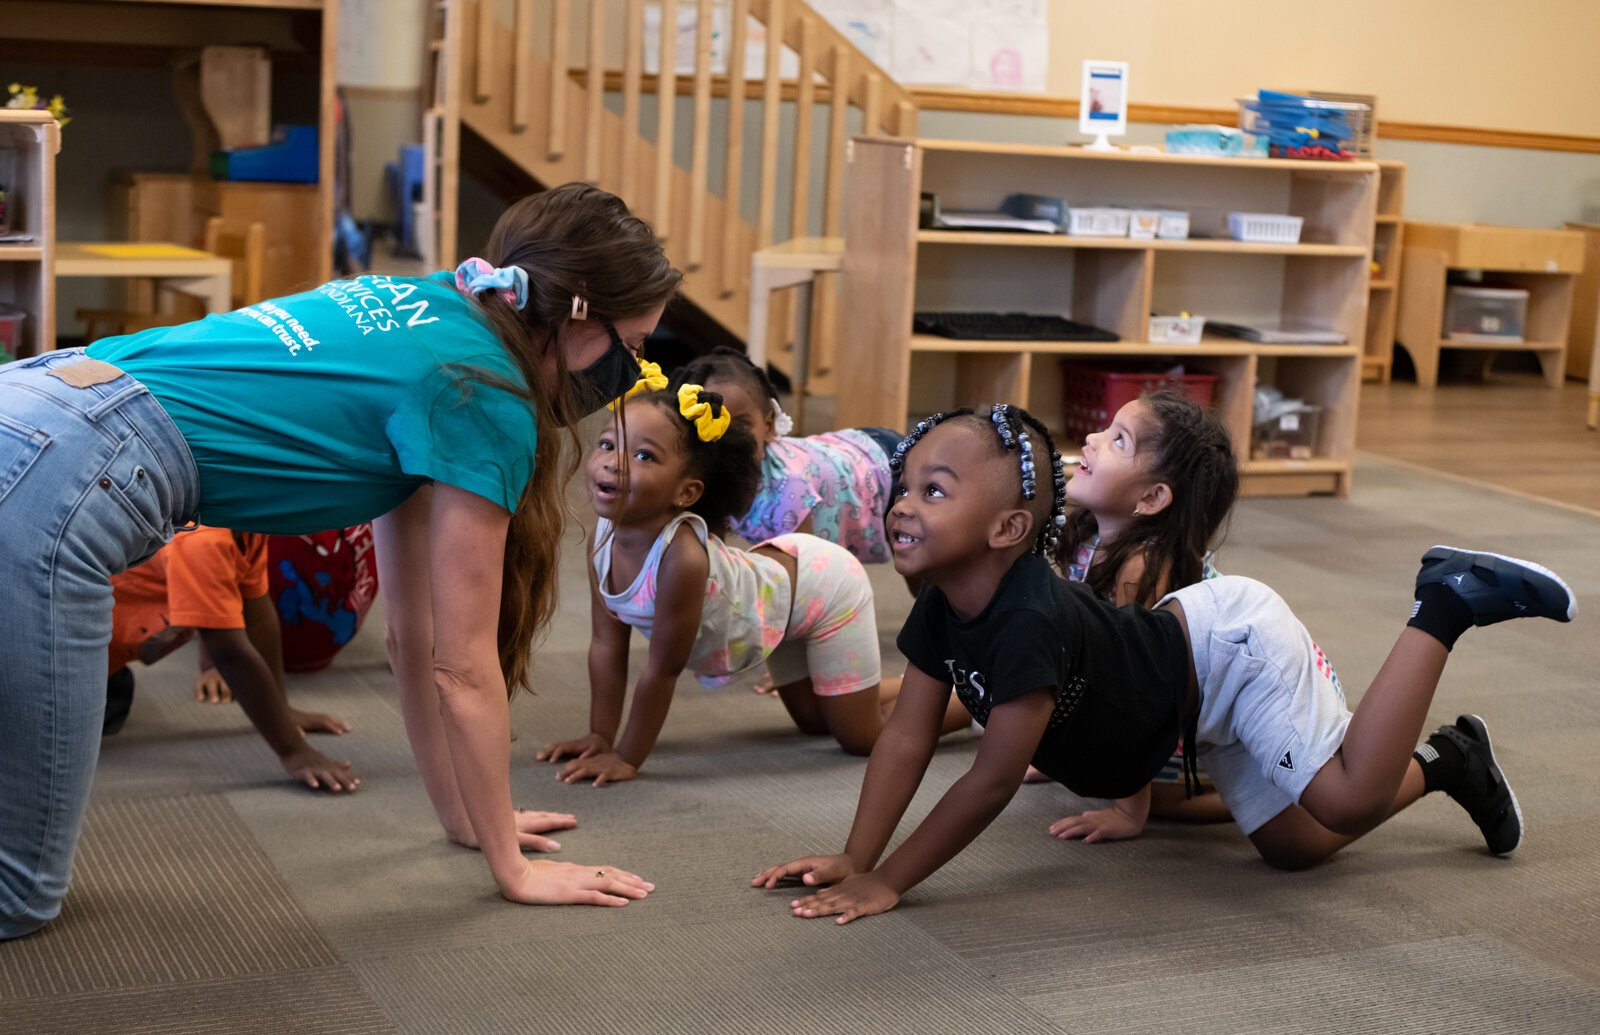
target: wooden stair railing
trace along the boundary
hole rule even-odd
[[[685,271],[684,295],[740,338],[746,337],[751,259],[755,250],[804,236],[839,236],[848,134],[911,136],[915,130],[915,99],[801,0],[656,0],[661,28],[653,75],[646,75],[646,0],[436,0],[429,22],[430,98],[424,134],[430,160],[423,194],[431,204],[432,264],[449,265],[458,259],[459,126],[467,126],[543,184],[585,179],[618,194],[662,236],[673,262]],[[833,365],[835,292],[829,275],[813,296],[812,384],[825,381]],[[693,72],[678,73],[678,13],[693,14]],[[771,358],[784,367],[792,315],[774,306]],[[760,158],[747,169],[746,117],[751,103],[759,108],[759,138],[748,142]],[[713,68],[713,50],[724,51],[713,30],[715,9],[726,9],[724,71]],[[655,125],[648,134],[640,124],[647,89],[655,97]],[[760,54],[760,79],[726,73],[747,68],[753,52]],[[795,74],[784,76],[784,48],[797,57]],[[752,40],[747,17],[765,29],[765,40]],[[793,107],[790,133],[783,133],[782,107]],[[814,159],[825,171],[819,186],[811,175]],[[714,155],[713,135],[723,140],[722,155]],[[607,58],[620,47],[620,70]],[[782,167],[792,171],[780,194]]]

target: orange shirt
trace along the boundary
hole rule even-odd
[[[112,578],[115,601],[109,669],[113,673],[135,659],[151,663],[183,640],[169,632],[169,627],[212,629],[244,629],[243,601],[268,594],[267,536],[204,526],[178,535],[146,563]]]

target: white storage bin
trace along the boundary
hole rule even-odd
[[[1179,210],[1161,210],[1157,233],[1157,237],[1161,239],[1187,239],[1189,235],[1190,221],[1188,212]]]
[[[1110,207],[1068,208],[1067,234],[1077,236],[1128,237],[1130,222],[1130,210]]]
[[[1303,221],[1302,217],[1277,214],[1238,212],[1230,212],[1227,217],[1230,236],[1240,242],[1294,244],[1299,242]]]
[[[1152,343],[1185,344],[1197,344],[1201,339],[1205,322],[1205,317],[1183,314],[1179,315],[1154,315],[1150,316],[1149,339]]]
[[[1520,343],[1524,341],[1526,316],[1529,294],[1527,289],[1503,289],[1462,286],[1449,286],[1447,296],[1442,333],[1446,341]]]
[[[1130,211],[1130,220],[1128,236],[1134,239],[1153,239],[1158,236],[1161,214],[1158,210],[1140,209]]]

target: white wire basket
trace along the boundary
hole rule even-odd
[[[1277,214],[1238,212],[1229,212],[1228,217],[1229,235],[1240,242],[1294,244],[1299,242],[1303,221],[1302,217]]]

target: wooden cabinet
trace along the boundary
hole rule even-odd
[[[1404,234],[1403,216],[1406,168],[1403,162],[1379,159],[1379,185],[1373,244],[1373,265],[1369,287],[1368,321],[1362,370],[1364,380],[1387,383],[1391,377],[1393,351],[1395,339]]]
[[[838,420],[841,425],[903,427],[931,411],[995,401],[1023,402],[1054,429],[1061,429],[1061,362],[1173,364],[1219,377],[1213,405],[1232,433],[1242,461],[1245,491],[1256,495],[1349,491],[1380,172],[1373,163],[1230,159],[1027,146],[857,138],[849,147],[838,356]],[[1162,240],[918,229],[919,196],[934,192],[944,209],[994,209],[1006,194],[1024,192],[1063,198],[1071,205],[1182,209],[1190,213],[1192,231],[1217,230],[1231,211],[1288,214],[1304,220],[1299,244],[1245,243],[1218,237]],[[912,333],[914,311],[963,310],[1055,313],[1116,332],[1119,342],[957,340]],[[1323,408],[1310,459],[1250,460],[1254,390],[1267,382]],[[1255,343],[1208,334],[1196,345],[1151,344],[1148,316],[1182,311],[1233,322],[1296,325],[1338,332],[1345,344],[1320,346]]]
[[[0,183],[6,191],[6,220],[11,234],[26,235],[28,241],[0,242],[0,306],[23,313],[13,358],[31,356],[55,347],[54,309],[55,163],[60,146],[60,127],[49,112],[0,108]]]
[[[1583,379],[1590,376],[1591,362],[1596,353],[1596,337],[1600,330],[1600,224],[1567,221],[1563,225],[1566,230],[1582,233],[1584,240],[1583,270],[1576,280],[1571,325],[1569,331],[1566,373],[1569,378]]]
[[[1444,348],[1474,350],[1485,356],[1486,367],[1497,351],[1533,352],[1548,383],[1555,388],[1562,383],[1576,276],[1584,267],[1584,236],[1575,231],[1428,222],[1406,222],[1397,337],[1414,362],[1419,386],[1433,387],[1437,381],[1440,353]],[[1522,341],[1502,342],[1466,341],[1445,336],[1443,325],[1451,270],[1478,271],[1488,275],[1486,282],[1529,291]]]

